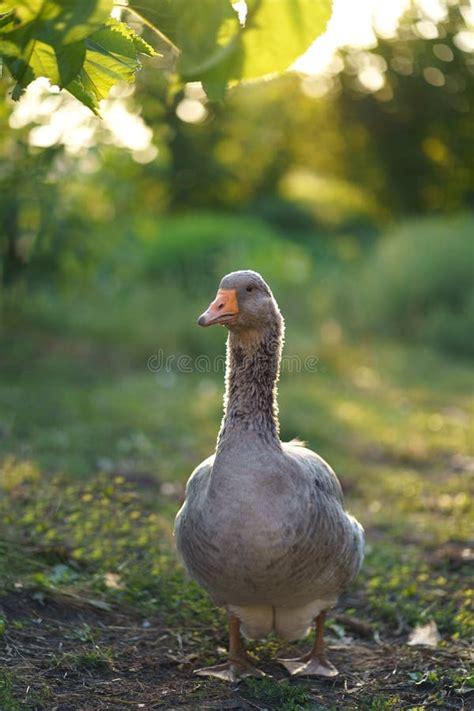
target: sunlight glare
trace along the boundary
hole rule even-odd
[[[322,73],[327,70],[334,54],[338,47],[349,46],[367,48],[375,46],[376,38],[373,26],[381,36],[390,36],[394,34],[399,18],[409,5],[409,0],[360,0],[356,3],[352,0],[334,0],[333,11],[326,33],[315,41],[305,54],[296,61],[292,68],[297,71],[313,75]],[[438,6],[437,0],[426,0],[426,4]]]
[[[50,86],[48,80],[41,78],[31,83],[18,102],[14,105],[9,121],[10,128],[19,129],[31,126],[28,135],[29,145],[44,148],[56,145],[63,145],[68,153],[77,155],[83,154],[98,142],[100,133],[104,141],[129,150],[134,160],[140,163],[148,163],[156,157],[158,150],[152,143],[153,135],[152,131],[144,122],[141,116],[128,108],[125,101],[134,91],[133,85],[125,84],[117,85],[110,93],[109,98],[101,103],[102,120],[92,114],[91,111],[66,92]]]
[[[122,147],[128,148],[133,151],[143,151],[150,145],[152,138],[152,130],[145,124],[140,116],[129,111],[125,105],[120,101],[112,100],[105,100],[102,106],[102,115],[104,123],[114,137],[114,143]]]
[[[203,122],[207,116],[207,110],[201,102],[195,99],[185,98],[177,105],[176,111],[177,117],[184,122],[197,124]]]

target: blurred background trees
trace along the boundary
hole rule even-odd
[[[131,328],[142,332],[141,351],[148,352],[156,321],[146,317],[162,293],[177,293],[173,301],[186,324],[223,272],[242,267],[258,268],[272,282],[291,312],[295,291],[305,287],[306,303],[294,316],[317,331],[322,319],[332,318],[350,334],[375,332],[429,343],[459,354],[473,353],[472,218],[469,213],[474,197],[474,149],[472,118],[474,95],[474,31],[472,4],[451,2],[409,4],[393,34],[379,34],[371,47],[341,47],[318,75],[290,72],[263,83],[242,84],[230,90],[224,103],[211,103],[198,81],[176,84],[150,60],[146,60],[135,87],[118,84],[103,105],[101,120],[42,80],[34,82],[19,103],[4,102],[0,110],[0,229],[3,324],[52,321],[66,328],[105,332],[129,328],[125,319],[114,320],[113,313],[134,312],[130,302],[140,303],[141,326],[132,315]],[[160,312],[161,335],[177,344],[167,312]],[[94,317],[84,317],[87,301]]]

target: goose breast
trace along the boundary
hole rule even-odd
[[[176,530],[178,548],[191,575],[208,591],[218,604],[249,605],[261,604],[284,605],[290,598],[293,606],[304,605],[318,598],[335,598],[357,573],[362,562],[363,540],[362,527],[343,509],[341,488],[335,475],[327,463],[308,449],[291,444],[283,444],[280,451],[269,452],[263,457],[236,463],[232,450],[216,465],[211,457],[196,469],[188,484],[185,503],[177,517]]]

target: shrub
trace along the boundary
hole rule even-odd
[[[444,350],[468,355],[474,353],[474,215],[461,215],[454,217],[426,218],[407,222],[394,229],[380,239],[359,276],[350,288],[350,295],[354,305],[356,320],[361,326],[393,336],[425,342]]]
[[[282,286],[297,284],[308,279],[311,269],[310,259],[304,249],[278,235],[274,230],[258,219],[247,217],[238,217],[222,214],[201,212],[166,218],[154,230],[153,238],[149,240],[145,255],[145,274],[161,278],[173,276],[185,286],[197,291],[201,290],[203,285],[215,287],[217,280],[226,273],[235,270],[249,268],[259,271],[273,284]]]

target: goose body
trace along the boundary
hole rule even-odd
[[[340,595],[357,574],[363,559],[364,537],[361,525],[345,511],[340,484],[333,470],[323,459],[299,442],[282,443],[279,438],[276,391],[283,336],[283,321],[273,296],[263,279],[253,271],[234,272],[223,279],[216,300],[200,319],[201,325],[207,325],[206,320],[228,324],[225,412],[215,453],[196,468],[188,481],[184,503],[176,518],[175,532],[178,550],[190,575],[209,593],[217,605],[225,607],[247,638],[260,638],[273,631],[284,639],[292,640],[304,637],[316,618],[334,605]]]

